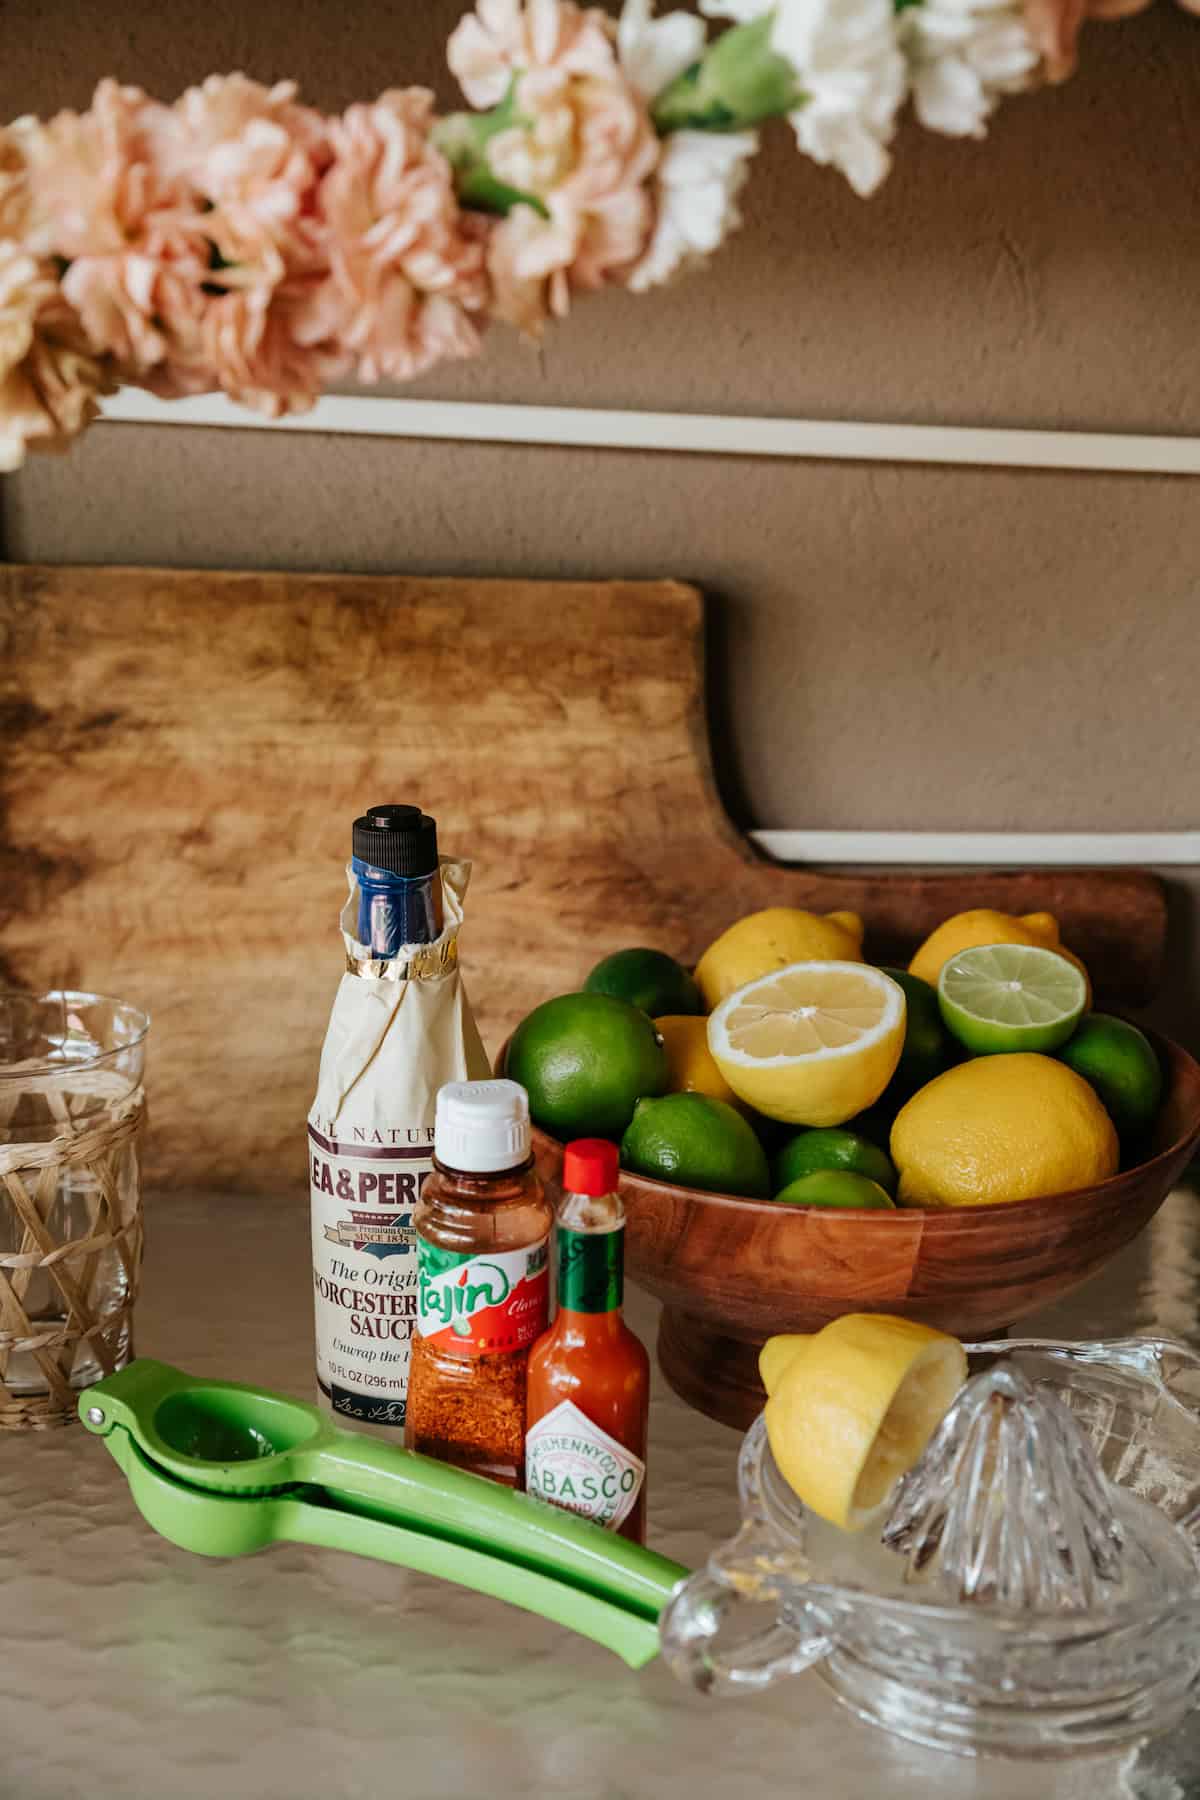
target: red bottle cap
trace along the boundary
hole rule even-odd
[[[562,1184],[564,1191],[591,1197],[603,1197],[617,1190],[619,1174],[619,1155],[617,1146],[608,1140],[597,1138],[584,1138],[567,1143],[564,1154]]]

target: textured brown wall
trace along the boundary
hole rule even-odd
[[[810,464],[105,427],[65,462],[38,461],[3,489],[6,555],[18,559],[459,573],[682,576],[718,598],[713,685],[720,754],[731,794],[750,823],[1126,829],[1200,825],[1194,724],[1200,515],[1194,482],[1156,478]],[[786,129],[773,130],[749,195],[746,227],[709,273],[653,298],[593,297],[536,352],[500,333],[483,361],[429,377],[413,391],[440,396],[726,412],[1188,432],[1200,431],[1200,105],[1200,24],[1162,3],[1140,19],[1087,30],[1082,73],[1064,89],[1008,102],[983,146],[904,130],[891,183],[869,204],[793,152]],[[241,67],[268,79],[295,74],[312,101],[331,107],[403,80],[427,82],[453,101],[440,50],[458,3],[133,3],[100,8],[10,0],[0,6],[0,115],[84,102],[96,77],[112,71],[169,96],[210,69]],[[1173,1024],[1191,1009],[1191,906],[1180,888]]]

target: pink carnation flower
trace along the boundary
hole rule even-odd
[[[110,372],[88,348],[79,325],[64,302],[52,270],[10,239],[0,242],[0,471],[7,472],[20,467],[27,447],[60,448],[81,432],[96,414],[98,396],[114,390]]]
[[[303,342],[337,342],[354,355],[363,380],[411,378],[442,358],[476,354],[480,342],[470,314],[481,312],[487,296],[480,223],[459,211],[449,164],[429,142],[434,98],[425,89],[386,92],[374,105],[354,105],[330,128],[334,159],[319,188],[319,212],[327,239],[329,272],[301,310],[298,332]]]
[[[182,195],[179,211],[168,221],[168,230],[199,234],[204,246],[204,268],[189,267],[177,283],[173,261],[162,287],[160,315],[170,337],[167,356],[145,384],[168,396],[220,388],[238,402],[273,415],[312,406],[323,384],[346,367],[347,356],[331,343],[299,343],[294,334],[316,287],[328,276],[327,236],[316,207],[319,184],[332,159],[327,126],[321,114],[296,102],[294,83],[269,88],[236,74],[212,77],[186,93],[165,118],[155,119],[153,150],[165,180]]]
[[[23,243],[28,214],[28,181],[23,150],[16,131],[10,127],[0,129],[0,238]]]
[[[450,40],[449,62],[472,102],[487,105],[502,97],[513,82],[517,123],[494,136],[487,145],[488,163],[497,178],[536,199],[541,207],[519,204],[492,229],[488,257],[496,315],[535,333],[548,315],[566,314],[572,289],[590,289],[626,275],[645,247],[653,218],[647,184],[659,159],[659,145],[644,102],[622,70],[613,49],[614,22],[597,10],[582,11],[570,0],[479,0],[476,14],[463,21]]]
[[[102,82],[87,114],[62,113],[46,125],[19,120],[0,148],[0,222],[16,215],[24,244],[39,257],[60,257],[67,265],[61,288],[95,354],[113,358],[121,376],[168,396],[222,389],[237,399],[273,413],[313,404],[323,382],[347,360],[330,345],[295,344],[290,337],[304,300],[329,271],[315,197],[331,155],[322,115],[296,104],[290,83],[270,89],[237,75],[211,78],[169,109],[113,82]]]
[[[488,110],[503,99],[514,77],[527,70],[556,68],[566,75],[610,77],[612,70],[611,21],[597,8],[582,12],[567,0],[477,0],[476,12],[463,17],[448,42],[448,63],[472,106]]]
[[[290,267],[300,267],[319,251],[319,238],[313,224],[317,185],[331,159],[326,121],[318,112],[295,102],[295,83],[282,82],[270,89],[240,74],[210,77],[199,87],[190,89],[155,122],[154,145],[157,163],[166,180],[211,211],[205,226],[224,257],[227,248],[237,257],[251,244],[272,243],[286,256]]]
[[[45,124],[27,117],[8,128],[10,144],[23,160],[24,213],[20,236],[31,253],[39,257],[53,256],[72,261],[80,257],[120,253],[136,239],[147,214],[171,202],[174,195],[157,168],[148,133],[155,119],[167,117],[167,109],[148,99],[141,90],[105,80],[97,87],[91,108],[83,115],[64,110]]]
[[[95,353],[115,358],[125,376],[138,381],[157,369],[171,352],[175,325],[200,313],[209,258],[208,241],[184,189],[165,175],[156,156],[156,142],[170,114],[138,90],[106,81],[97,88],[92,107],[84,115],[64,111],[44,125],[34,120],[19,120],[7,133],[9,159],[8,204],[26,248],[39,257],[56,257],[68,265],[61,287]]]
[[[231,292],[207,310],[203,325],[203,369],[214,371],[217,385],[239,403],[272,417],[312,407],[324,385],[346,371],[347,357],[337,344],[303,344],[299,334],[305,301],[285,288],[248,288]]]

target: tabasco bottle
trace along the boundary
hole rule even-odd
[[[617,1191],[619,1163],[616,1146],[602,1139],[581,1139],[567,1145],[564,1158],[562,1199],[557,1226],[558,1311],[554,1322],[530,1353],[527,1379],[526,1486],[530,1493],[591,1518],[638,1543],[644,1542],[646,1449],[649,1394],[649,1360],[646,1349],[622,1319],[624,1207]]]

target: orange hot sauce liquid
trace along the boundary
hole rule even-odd
[[[573,1401],[582,1413],[646,1462],[650,1364],[645,1347],[625,1323],[620,1313],[594,1314],[561,1309],[553,1325],[530,1353],[527,1393],[527,1429],[565,1400]],[[617,1530],[619,1534],[640,1544],[645,1542],[645,1485],[644,1480],[633,1508]]]
[[[559,1308],[554,1323],[531,1350],[527,1375],[527,1432],[563,1403],[569,1402],[592,1423],[646,1464],[650,1366],[646,1348],[623,1320],[623,1209],[616,1191],[591,1197],[566,1192],[558,1226]],[[637,1543],[645,1542],[645,1480],[641,1480],[634,1505],[615,1530]],[[600,1265],[600,1277],[588,1276],[583,1263],[589,1260],[593,1271]],[[616,1187],[615,1151],[611,1171],[612,1189]]]

